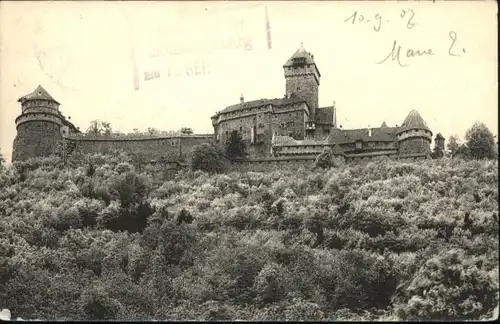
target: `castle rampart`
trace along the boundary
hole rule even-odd
[[[183,160],[192,150],[194,146],[212,141],[214,135],[203,135],[198,135],[160,136],[149,136],[145,135],[139,136],[98,136],[70,135],[65,137],[66,143],[72,149],[76,149],[83,153],[107,153],[117,150],[136,154],[146,161],[162,159],[173,160]]]

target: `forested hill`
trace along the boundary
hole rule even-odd
[[[385,160],[324,170],[281,170],[264,173],[207,174],[200,171],[184,171],[174,174],[144,167],[135,169],[124,156],[96,156],[63,165],[58,158],[36,159],[0,168],[0,309],[10,309],[13,318],[75,320],[82,319],[155,320],[343,320],[478,319],[491,317],[498,302],[498,160],[470,161],[445,159],[411,163]]]

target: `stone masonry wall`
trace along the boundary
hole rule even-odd
[[[415,138],[411,138],[403,140],[399,142],[399,154],[401,155],[417,153],[430,153],[430,142],[426,139],[417,137]]]
[[[289,136],[297,140],[303,140],[305,136],[305,124],[306,114],[304,110],[300,109],[298,105],[294,107],[293,106],[284,108],[282,109],[276,110],[272,117],[272,123],[271,127],[276,134],[282,136]]]
[[[41,121],[31,121],[20,124],[17,129],[17,134],[14,140],[13,147],[12,161],[21,161],[32,157],[43,156],[47,156],[56,152],[58,145],[62,139],[60,132],[60,126],[54,123]]]
[[[79,139],[71,138],[66,139],[68,143],[75,143],[77,148],[84,153],[108,153],[114,150],[129,152],[141,155],[147,161],[164,158],[168,160],[175,160],[184,159],[192,150],[194,146],[212,141],[212,136],[186,136],[184,137],[152,138],[142,139],[87,139],[83,138]]]
[[[314,65],[305,65],[301,66],[298,65],[286,67],[284,71],[286,83],[286,93],[288,94],[295,93],[306,100],[313,113],[311,117],[314,117],[314,112],[318,107],[319,76]],[[317,77],[318,81],[315,81]]]

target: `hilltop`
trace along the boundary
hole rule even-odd
[[[272,320],[467,319],[489,318],[498,303],[498,161],[428,160],[416,163],[383,160],[325,170],[287,169],[265,172],[240,172],[212,174],[184,170],[174,174],[150,167],[135,169],[126,156],[92,155],[81,161],[71,160],[65,166],[57,157],[33,159],[2,167],[0,173],[0,307],[10,309],[13,317],[68,320],[98,319],[137,320],[213,320],[217,319]]]

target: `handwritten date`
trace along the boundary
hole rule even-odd
[[[384,59],[376,64],[382,64],[390,59],[397,62],[400,67],[406,67],[410,65],[410,61],[415,58],[427,56],[432,56],[436,54],[432,48],[424,49],[414,49],[410,48],[404,49],[395,39],[393,42],[392,48],[388,55]],[[449,34],[450,39],[450,43],[448,49],[448,55],[456,57],[461,56],[460,52],[467,53],[463,47],[461,52],[457,47],[457,33],[454,31],[450,31]]]
[[[346,19],[345,18],[344,22],[352,22],[352,24],[359,23],[368,23],[373,22],[373,28],[377,33],[381,30],[382,22],[389,23],[389,19],[384,19],[381,15],[377,13],[372,17],[361,15],[363,14],[358,14],[358,11],[354,11],[354,13]],[[404,10],[401,10],[400,15],[400,19],[405,19],[406,23],[406,28],[411,29],[417,24],[413,22],[413,18],[415,17],[415,13],[413,9],[408,9]]]

